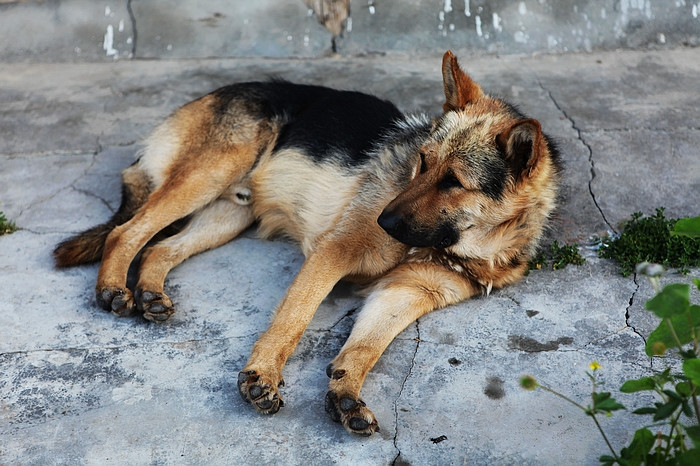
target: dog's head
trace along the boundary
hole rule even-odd
[[[430,136],[425,140],[416,156],[414,167],[408,187],[386,207],[378,219],[380,226],[396,239],[410,246],[439,248],[461,257],[492,259],[505,249],[515,248],[521,250],[529,243],[534,248],[546,219],[554,207],[558,167],[556,152],[542,132],[539,122],[525,117],[504,101],[489,96],[459,67],[456,57],[449,51],[444,55],[442,69],[445,95],[444,114],[435,120]]]

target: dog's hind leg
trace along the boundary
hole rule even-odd
[[[164,280],[170,270],[190,256],[221,245],[233,239],[253,222],[254,218],[251,205],[240,205],[235,200],[220,198],[190,216],[189,221],[181,232],[145,249],[142,255],[138,281],[134,295],[136,305],[146,319],[153,321],[163,321],[169,318],[174,312],[172,301],[163,291]]]
[[[420,317],[431,311],[460,301],[481,291],[478,287],[458,274],[430,263],[409,263],[398,266],[376,284],[359,314],[349,337],[339,354],[328,366],[326,373],[331,378],[324,408],[333,420],[341,423],[350,432],[362,435],[370,435],[379,429],[376,419],[360,397],[360,391],[367,374],[387,347],[401,331]]]
[[[200,157],[200,161],[195,160],[175,173],[153,192],[146,203],[140,208],[131,220],[115,228],[106,239],[102,262],[98,275],[96,289],[97,301],[104,308],[120,316],[131,314],[134,308],[133,296],[126,286],[127,273],[132,260],[151,238],[167,226],[205,206],[220,196],[225,189],[239,177],[243,176],[255,159],[256,149],[244,147],[234,153]]]
[[[249,112],[246,105],[222,102],[220,96],[210,94],[180,108],[155,131],[147,143],[147,149],[139,164],[154,180],[155,187],[146,201],[129,221],[113,229],[106,239],[96,287],[97,304],[118,315],[129,315],[135,307],[132,292],[126,288],[127,271],[136,254],[160,231],[174,222],[206,206],[221,196],[229,186],[243,179],[249,173],[257,158],[269,148],[275,139],[277,127],[269,121]]]

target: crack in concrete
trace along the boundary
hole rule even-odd
[[[402,382],[399,392],[394,402],[395,424],[395,431],[393,441],[394,448],[398,451],[391,464],[392,466],[405,463],[401,459],[401,451],[397,444],[398,439],[399,423],[398,421],[399,415],[398,403],[402,395],[406,383],[412,372],[415,365],[415,361],[421,342],[419,320],[416,320],[416,336],[413,340],[417,343],[416,344],[408,371]]]
[[[193,339],[178,341],[154,341],[129,343],[124,345],[75,347],[53,348],[39,348],[28,350],[18,350],[0,351],[0,356],[4,356],[25,355],[38,353],[61,352],[77,352],[108,351],[132,348],[138,348],[163,345],[176,347],[182,345],[194,343],[210,342],[215,343],[225,342],[235,340],[242,340],[258,336],[258,332],[249,334],[232,337],[206,338]]]
[[[635,288],[629,300],[629,304],[625,309],[625,320],[626,326],[632,330],[636,334],[640,336],[646,345],[646,339],[642,333],[637,330],[634,326],[630,324],[630,311],[633,305],[636,294],[640,290],[640,285],[637,280],[637,276],[636,272],[633,276],[633,281],[635,284]]]
[[[83,155],[94,152],[94,148],[87,148],[83,149],[56,149],[34,152],[22,152],[4,153],[0,153],[0,157],[4,159],[11,160],[17,158],[37,157],[42,157],[58,155],[72,156],[79,155]]]
[[[71,182],[67,187],[77,192],[88,196],[96,198],[104,204],[110,212],[114,213],[114,209],[107,200],[96,194],[90,191],[76,187],[75,184],[85,177],[89,172],[97,163],[97,158],[103,149],[98,137],[96,141],[97,148],[93,155],[92,160],[87,168],[83,172],[83,173]]]
[[[21,209],[17,215],[18,220],[26,211],[32,210],[36,206],[51,200],[64,190],[75,189],[74,184],[84,177],[87,173],[94,165],[96,161],[97,152],[93,152],[92,156],[92,160],[88,166],[82,173],[77,176],[66,185],[50,193],[35,200],[25,207]],[[78,155],[85,155],[85,153],[81,153]]]
[[[605,334],[599,337],[593,339],[582,345],[580,348],[587,348],[598,344],[613,336],[621,334],[627,331],[630,327],[626,325],[618,329]]]
[[[131,57],[132,59],[136,57],[137,37],[137,26],[136,17],[133,11],[132,6],[132,0],[127,0],[126,8],[129,15],[130,20],[132,24],[132,30],[133,34],[132,43]]]
[[[616,230],[607,219],[602,209],[599,204],[593,191],[592,184],[596,176],[595,165],[593,158],[593,150],[589,143],[587,143],[583,137],[583,133],[574,120],[560,105],[554,97],[551,91],[546,88],[539,79],[537,79],[538,83],[541,88],[548,96],[555,106],[570,123],[573,129],[577,134],[577,138],[584,146],[587,150],[589,155],[588,160],[590,168],[590,176],[588,184],[588,189],[593,202],[607,226],[613,232],[618,233]]]
[[[332,325],[330,327],[328,330],[330,332],[334,331],[336,327],[337,326],[345,319],[351,316],[356,312],[357,312],[358,308],[354,307],[356,308],[352,308],[349,310]]]
[[[512,302],[517,306],[522,308],[522,306],[521,302],[514,297],[504,292],[499,293],[499,296],[502,296],[506,298]]]
[[[682,126],[670,128],[662,128],[639,126],[631,128],[598,128],[585,131],[591,133],[631,133],[641,131],[655,132],[666,133],[675,133],[681,131],[700,131],[700,127],[686,126]]]
[[[107,200],[100,196],[87,190],[75,187],[76,186],[71,185],[70,188],[77,192],[85,195],[91,197],[95,198],[103,203],[112,214],[114,214],[115,210],[108,202]]]

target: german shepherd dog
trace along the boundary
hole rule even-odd
[[[379,430],[377,420],[359,396],[365,377],[392,340],[411,323],[428,312],[514,282],[523,276],[555,204],[559,166],[557,153],[536,120],[527,118],[502,100],[488,96],[460,67],[450,50],[443,56],[444,112],[436,118],[403,115],[393,104],[365,94],[280,81],[240,83],[224,87],[179,108],[146,139],[143,157],[122,172],[123,192],[122,205],[111,220],[63,242],[53,252],[59,268],[102,259],[96,286],[96,303],[120,317],[139,311],[148,321],[166,321],[174,312],[173,303],[163,291],[166,273],[189,256],[226,243],[256,221],[263,238],[281,234],[298,242],[306,258],[268,328],[254,344],[250,358],[237,377],[240,395],[261,413],[274,414],[285,404],[278,390],[283,384],[282,369],[322,300],[341,279],[356,279],[368,284],[367,297],[346,343],[327,369],[330,381],[324,407],[331,418],[355,434],[369,435]],[[125,285],[130,264],[143,248],[137,283],[133,292]],[[155,235],[181,219],[181,228],[161,241],[153,241]]]

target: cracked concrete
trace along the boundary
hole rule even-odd
[[[387,350],[368,377],[362,396],[379,420],[382,432],[370,438],[354,438],[328,419],[322,407],[327,381],[324,368],[344,343],[361,302],[350,285],[340,284],[322,304],[285,370],[285,408],[273,417],[258,416],[236,394],[235,377],[304,259],[295,246],[282,241],[260,241],[251,230],[229,244],[187,260],[170,274],[165,285],[178,310],[164,326],[145,322],[138,318],[118,319],[96,308],[93,293],[97,265],[58,271],[53,268],[50,251],[62,238],[108,219],[120,203],[119,171],[136,160],[141,138],[175,107],[226,83],[275,75],[291,80],[367,91],[395,101],[403,110],[437,112],[441,106],[440,55],[292,60],[274,59],[151,60],[63,64],[15,63],[0,67],[0,208],[21,230],[0,238],[0,365],[0,463],[202,463],[481,464],[595,464],[606,447],[589,420],[576,409],[544,393],[521,391],[517,379],[526,372],[582,402],[591,395],[585,371],[591,360],[599,360],[607,385],[613,392],[625,379],[644,375],[653,363],[643,354],[644,338],[657,324],[643,304],[653,294],[647,281],[620,276],[616,266],[587,247],[588,237],[615,228],[634,211],[649,213],[662,204],[671,216],[698,215],[700,134],[699,99],[700,54],[695,48],[660,52],[622,52],[522,57],[460,57],[463,65],[485,89],[520,104],[522,111],[538,119],[559,145],[565,165],[560,202],[546,241],[579,242],[588,261],[582,267],[534,271],[518,284],[425,316],[405,330]],[[629,441],[639,421],[627,413],[600,420],[617,449]],[[619,399],[633,409],[640,400],[624,394]],[[664,283],[687,279],[671,274]]]
[[[415,327],[415,332],[416,336],[412,339],[415,341],[415,347],[408,370],[403,380],[397,397],[394,402],[395,424],[395,432],[393,440],[393,444],[397,451],[397,453],[391,464],[393,465],[405,463],[405,462],[401,457],[401,451],[398,446],[397,441],[399,434],[399,402],[403,393],[407,381],[411,375],[414,367],[416,358],[421,344],[420,329],[420,318],[411,326]]]
[[[577,132],[577,137],[581,144],[585,147],[589,154],[588,161],[590,168],[590,176],[588,184],[588,189],[592,200],[604,221],[611,231],[617,233],[614,227],[607,220],[603,211],[600,207],[596,199],[592,186],[593,181],[596,175],[595,168],[595,164],[593,158],[593,151],[590,145],[584,139],[580,128],[577,127],[576,123],[558,103],[553,94],[540,83],[540,85],[547,93],[557,109],[564,115],[565,119],[569,121],[573,130]]]

